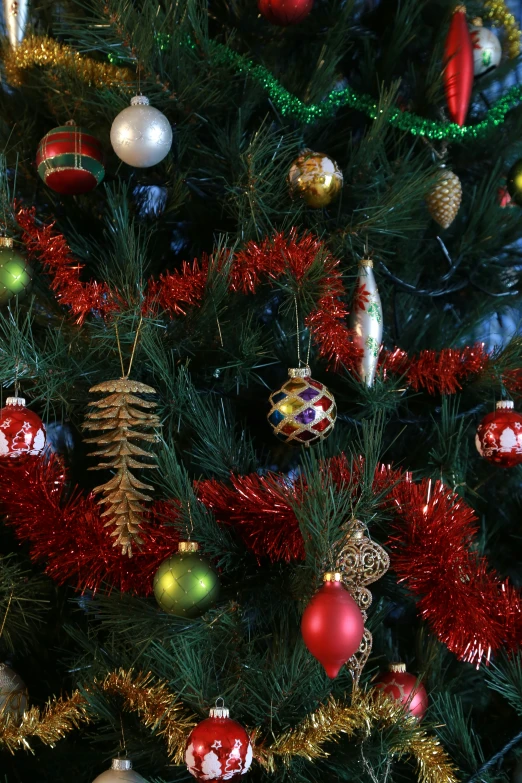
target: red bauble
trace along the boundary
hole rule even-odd
[[[444,57],[444,84],[448,110],[452,121],[461,126],[464,124],[470,101],[474,76],[473,48],[464,6],[457,6],[453,14],[445,44]]]
[[[405,664],[401,663],[389,663],[389,671],[378,676],[374,683],[375,688],[381,690],[387,695],[396,700],[401,702],[409,711],[413,715],[421,721],[428,707],[428,696],[425,688],[415,675],[406,672]]]
[[[249,737],[244,728],[237,722],[229,718],[229,710],[224,707],[217,707],[210,710],[210,717],[204,720],[194,728],[188,738],[185,751],[185,761],[189,772],[200,781],[217,781],[224,780],[228,781],[236,779],[247,772],[251,765],[253,753]]]
[[[484,417],[478,426],[475,441],[479,454],[487,460],[503,467],[512,467],[522,462],[522,416],[514,411],[512,401],[501,401],[496,403],[496,410]]]
[[[313,4],[313,0],[258,0],[258,7],[261,14],[271,23],[278,26],[286,26],[296,24],[302,21],[311,12]]]
[[[103,154],[100,142],[93,136],[74,124],[70,124],[50,130],[40,141],[37,153],[37,161],[38,172],[41,178],[52,190],[63,195],[78,195],[92,191],[102,180],[104,176]]]
[[[364,621],[358,605],[340,581],[341,573],[326,573],[323,578],[324,584],[313,597],[307,606],[302,617],[301,630],[305,645],[314,657],[321,663],[329,677],[333,679],[338,675],[340,669],[359,648],[364,632]]]
[[[46,437],[44,424],[38,415],[25,407],[25,399],[17,397],[11,397],[6,399],[6,406],[0,410],[0,457],[18,457],[30,455],[38,455],[44,449]]]

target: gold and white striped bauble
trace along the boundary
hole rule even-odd
[[[383,324],[383,317],[381,301],[373,270],[373,261],[369,259],[360,259],[358,277],[354,297],[351,318],[351,326],[355,333],[355,344],[363,352],[355,367],[361,380],[368,386],[372,386],[374,382],[380,348],[382,340]]]
[[[433,219],[445,229],[449,227],[454,220],[459,210],[462,198],[462,188],[460,180],[456,174],[442,165],[438,179],[430,191],[426,196],[426,200],[429,211]]]

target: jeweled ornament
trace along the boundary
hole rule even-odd
[[[480,455],[490,462],[506,468],[515,466],[522,463],[522,416],[513,410],[514,405],[512,401],[505,400],[497,402],[495,411],[486,415],[480,423],[477,429],[475,444]]]
[[[9,715],[16,721],[20,721],[28,706],[28,692],[25,684],[19,675],[12,669],[4,663],[0,663],[0,717]]]
[[[301,197],[307,205],[313,208],[327,207],[340,193],[343,183],[343,176],[335,161],[324,154],[306,150],[295,159],[291,166],[288,177],[291,194],[295,197]]]
[[[11,237],[0,236],[0,306],[7,304],[14,296],[22,297],[29,290],[32,280],[32,270],[22,255],[13,249],[13,241]]]
[[[97,138],[85,130],[79,127],[71,120],[66,125],[55,128],[48,132],[39,143],[36,160],[39,174],[44,183],[54,191],[63,195],[80,195],[90,192],[103,180],[105,171],[103,161],[103,153],[101,145]]]
[[[149,105],[149,98],[139,95],[131,98],[131,105],[119,113],[112,123],[110,134],[111,143],[115,153],[122,161],[132,166],[140,168],[146,168],[156,165],[165,158],[171,148],[173,136],[170,123],[163,113],[156,108]]]
[[[307,649],[322,665],[329,677],[334,680],[341,668],[358,650],[364,635],[364,621],[363,616],[356,602],[342,583],[342,575],[338,572],[326,572],[323,577],[323,585],[314,595],[304,611],[301,623],[302,636]]]
[[[311,369],[307,366],[302,368],[292,368],[288,370],[289,379],[281,388],[270,395],[269,401],[271,406],[267,418],[277,437],[287,443],[310,446],[325,438],[332,432],[336,419],[336,407],[334,397],[323,384],[311,378]]]
[[[513,164],[508,174],[507,183],[508,192],[513,200],[518,206],[522,206],[522,158]]]
[[[121,759],[112,759],[111,768],[105,771],[95,778],[94,783],[147,783],[145,779],[139,774],[132,769],[132,762],[128,759]]]
[[[469,27],[472,45],[473,54],[474,72],[475,77],[483,76],[496,68],[500,63],[502,56],[502,48],[499,39],[493,31],[483,26],[482,18],[478,17],[473,19]]]
[[[194,728],[188,738],[185,753],[185,761],[189,772],[199,781],[217,781],[224,780],[228,781],[236,779],[248,772],[251,765],[253,754],[252,747],[248,734],[240,724],[229,717],[229,710],[223,705],[219,707],[216,701],[216,707],[210,710],[210,717],[204,720]]]
[[[387,672],[380,674],[373,683],[374,687],[394,699],[401,702],[408,711],[419,720],[422,720],[428,707],[428,696],[424,686],[415,675],[408,673],[404,663],[398,662],[389,664]]]
[[[312,9],[313,5],[313,0],[258,0],[258,8],[261,14],[271,23],[278,26],[287,26],[299,23],[308,16]]]
[[[44,424],[38,415],[26,407],[25,398],[15,397],[7,397],[5,406],[0,411],[0,457],[7,457],[16,458],[29,455],[34,456],[39,455],[45,447],[46,436]]]
[[[464,125],[469,106],[473,84],[474,73],[473,52],[471,38],[466,17],[466,8],[462,5],[457,5],[453,13],[446,39],[444,53],[444,66],[443,77],[448,110],[451,120],[460,126]]]
[[[351,326],[355,333],[354,342],[361,352],[360,357],[355,365],[355,369],[360,379],[368,386],[372,386],[374,382],[379,353],[381,347],[383,327],[383,318],[381,301],[373,270],[373,261],[369,259],[360,259],[351,317]]]
[[[426,196],[426,202],[432,218],[446,230],[453,222],[459,210],[462,198],[462,186],[459,177],[442,163],[441,170],[435,183],[430,191]]]
[[[167,559],[161,564],[154,577],[154,592],[157,602],[164,611],[180,617],[195,618],[200,616],[216,602],[219,596],[220,586],[218,576],[206,559],[199,554],[199,546],[197,542],[191,541],[181,541],[178,545],[178,552]]]

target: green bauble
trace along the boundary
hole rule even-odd
[[[516,205],[522,206],[522,159],[516,161],[510,170],[508,175],[507,184],[508,191]]]
[[[163,562],[154,576],[154,591],[157,602],[164,611],[181,617],[192,618],[198,617],[214,604],[218,598],[220,586],[218,576],[207,561],[198,552],[198,546],[196,542],[180,542],[178,552]]]
[[[32,278],[32,270],[23,257],[13,249],[13,240],[7,237],[0,237],[0,305],[5,305],[13,297],[17,295],[22,296],[30,286]]]

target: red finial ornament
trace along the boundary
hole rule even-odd
[[[324,584],[312,598],[304,612],[301,624],[301,631],[305,645],[312,655],[321,663],[328,676],[333,680],[338,674],[340,669],[359,648],[364,632],[364,621],[359,607],[341,581],[341,574],[329,572],[323,575]]]
[[[397,662],[388,664],[388,671],[379,675],[377,679],[374,683],[374,687],[381,690],[387,695],[396,700],[401,702],[403,706],[407,708],[411,714],[419,720],[423,718],[428,706],[428,696],[424,686],[415,675],[408,673],[404,663]]]
[[[464,124],[469,106],[474,78],[474,66],[472,42],[466,18],[466,7],[459,4],[455,9],[450,24],[445,44],[444,55],[444,82],[447,104],[451,120],[460,126]]]

